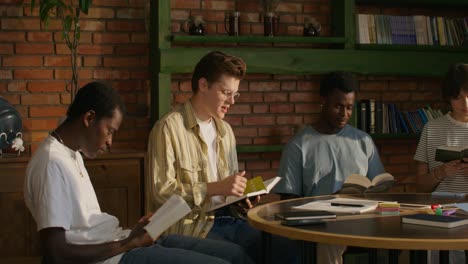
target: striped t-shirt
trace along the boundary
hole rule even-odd
[[[435,156],[436,148],[440,146],[468,146],[468,123],[457,121],[451,117],[450,112],[442,117],[429,121],[425,126],[423,130],[419,141],[414,159],[428,164],[431,171],[443,163],[441,162],[435,161]],[[468,176],[460,172],[454,176],[445,178],[440,182],[435,191],[442,191],[453,192],[468,193]]]

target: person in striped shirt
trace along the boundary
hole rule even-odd
[[[451,110],[445,115],[436,119],[430,120],[424,127],[417,148],[414,158],[416,161],[416,180],[418,192],[431,192],[435,191],[442,192],[468,193],[468,162],[467,158],[463,161],[455,160],[443,163],[435,160],[435,156],[436,148],[440,146],[468,146],[468,64],[459,63],[451,66],[446,76],[442,86],[442,97],[450,106]],[[450,251],[450,263],[465,263],[465,255],[463,251]],[[434,262],[438,260],[437,252],[432,252],[431,257]]]
[[[417,164],[416,177],[417,187],[418,191],[425,192],[439,191],[464,193],[468,193],[468,164],[459,160],[455,160],[444,163],[435,161],[435,156],[436,148],[440,146],[468,146],[468,64],[460,64],[451,65],[442,87],[442,97],[450,106],[451,110],[445,115],[436,119],[430,120],[424,127],[417,148],[414,158]]]

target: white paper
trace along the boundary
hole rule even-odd
[[[460,209],[466,212],[468,212],[468,203],[456,203],[455,206]]]
[[[191,212],[191,209],[182,197],[178,195],[174,194],[150,217],[149,222],[144,228],[155,241],[166,229],[167,229],[189,213]]]
[[[322,210],[337,213],[343,213],[358,214],[368,212],[375,210],[378,204],[378,201],[364,200],[360,199],[338,198],[327,200],[320,200],[312,202],[299,206],[293,206],[292,209],[305,210]],[[363,205],[363,207],[339,206],[332,206],[331,203],[354,204]]]

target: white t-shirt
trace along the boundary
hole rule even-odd
[[[40,146],[28,164],[24,186],[24,196],[25,202],[37,224],[37,230],[52,227],[60,227],[64,229],[67,242],[73,244],[97,244],[124,239],[129,235],[130,230],[122,230],[116,217],[101,212],[94,190],[80,153],[73,151],[59,142],[53,136],[48,136]],[[98,263],[118,263],[123,253]]]

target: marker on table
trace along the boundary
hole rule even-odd
[[[354,207],[364,207],[364,205],[360,204],[356,204],[340,203],[331,203],[331,206],[339,206]]]

